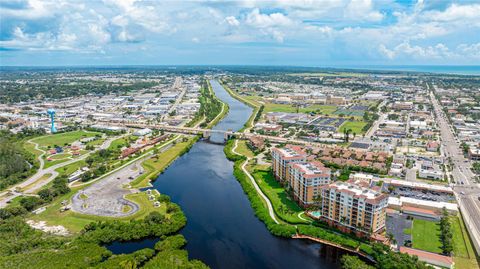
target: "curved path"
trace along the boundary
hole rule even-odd
[[[35,142],[31,141],[37,138],[34,138],[29,140],[27,142],[31,144],[35,145],[35,150],[42,152],[37,158],[39,160],[40,166],[39,170],[42,170],[44,166],[44,162],[43,157],[46,153],[47,152],[39,148],[39,144]]]
[[[241,168],[250,180],[257,192],[262,198],[266,202],[270,217],[271,217],[274,222],[278,224],[280,223],[277,219],[270,200],[268,198],[262,191],[258,185],[255,180],[251,175],[246,168],[246,166],[250,160],[251,158],[247,157],[247,160],[243,163]],[[238,140],[235,140],[235,144],[233,148],[232,147],[232,152],[237,155],[244,156],[235,151],[238,145]]]
[[[141,164],[147,159],[154,155],[153,151],[148,151],[140,156],[105,174],[91,181],[78,184],[74,184],[78,182],[73,182],[68,185],[71,187],[77,187],[87,185],[89,186],[77,192],[72,198],[72,210],[83,214],[112,217],[124,217],[133,215],[140,209],[137,203],[124,199],[126,195],[137,191],[138,190],[123,188],[145,172]],[[158,148],[162,150],[167,148],[182,136],[177,136]],[[129,207],[128,211],[124,210],[125,206]]]
[[[51,182],[55,178],[57,177],[59,173],[55,171],[57,169],[87,158],[93,151],[80,156],[77,158],[66,161],[49,167],[43,170],[44,162],[42,158],[45,151],[38,148],[38,144],[30,140],[28,142],[36,145],[34,148],[44,152],[39,156],[40,165],[40,169],[32,176],[26,180],[9,188],[0,194],[0,197],[5,197],[0,200],[0,208],[5,207],[8,203],[8,202],[17,197],[26,194],[33,194],[35,193],[44,186]],[[111,138],[105,141],[97,150],[101,149],[105,149],[109,147],[113,140],[117,139],[117,137]],[[46,180],[38,180],[48,174],[52,175]],[[27,187],[29,188],[25,190],[19,191]]]

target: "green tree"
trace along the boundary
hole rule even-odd
[[[348,255],[343,255],[340,260],[342,269],[374,269],[375,267],[369,265],[356,256]]]

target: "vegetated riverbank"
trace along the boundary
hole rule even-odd
[[[50,235],[46,236],[41,232],[33,229],[24,223],[24,218],[31,216],[22,206],[11,207],[0,210],[0,226],[11,227],[0,232],[0,239],[5,239],[5,254],[0,260],[0,267],[31,268],[57,268],[66,264],[71,267],[80,268],[90,267],[109,268],[209,268],[200,261],[189,261],[187,251],[182,249],[186,242],[182,235],[173,235],[186,225],[186,219],[179,207],[171,202],[167,195],[159,195],[158,200],[162,205],[155,210],[142,212],[143,219],[133,218],[115,220],[104,217],[88,216],[69,211],[64,213],[76,215],[68,220],[76,223],[77,219],[83,228],[79,233],[67,238]],[[125,241],[145,239],[150,237],[161,237],[153,249],[143,249],[127,254],[114,255],[102,246],[117,241]],[[190,150],[190,149],[201,136],[194,136],[177,144],[167,162],[163,163],[158,167],[153,166],[157,171],[151,171],[157,175],[162,172],[176,159]],[[210,105],[214,104],[215,108],[203,109],[207,111],[220,111],[206,126],[213,126],[228,113],[228,106],[217,98],[210,87],[207,101]],[[69,193],[55,199],[55,206],[45,210],[55,215],[60,214],[60,200],[68,199],[83,186],[75,188]],[[152,207],[152,202],[142,198],[128,195],[128,198],[144,206]],[[28,231],[14,236],[19,239],[14,242],[6,241],[11,235],[12,230]],[[44,242],[38,242],[35,237],[31,246],[25,242],[33,240],[27,234],[33,234],[44,239]],[[36,253],[30,260],[25,259],[25,248]],[[141,185],[144,180],[140,180],[135,188]],[[19,225],[16,229],[11,222],[15,222]],[[199,117],[208,118],[205,113]],[[146,174],[145,178],[150,178],[151,174]],[[78,250],[73,254],[71,249]],[[87,186],[94,182],[88,182],[85,186]],[[56,218],[64,219],[60,215]],[[0,254],[3,249],[0,245]],[[55,262],[48,263],[49,259]],[[142,156],[147,153],[143,151]]]
[[[234,154],[232,151],[234,144],[234,140],[229,140],[224,148],[225,155],[230,160],[234,162],[234,175],[242,186],[252,205],[258,218],[262,220],[273,235],[289,238],[298,233],[301,234],[310,235],[336,243],[355,251],[360,247],[364,249],[365,254],[371,254],[369,249],[366,244],[362,242],[341,234],[336,234],[332,232],[327,232],[323,229],[319,228],[314,230],[310,228],[310,225],[304,225],[298,224],[295,226],[282,219],[283,223],[277,224],[271,219],[265,206],[261,200],[253,186],[248,181],[245,174],[241,168],[242,164],[246,161],[246,157]]]
[[[287,238],[297,238],[306,239],[340,248],[356,254],[375,262],[376,268],[426,268],[425,264],[417,259],[408,255],[391,251],[387,246],[380,244],[372,244],[365,240],[358,239],[351,235],[345,234],[329,227],[325,224],[316,220],[311,224],[305,224],[291,223],[285,218],[281,218],[282,223],[277,224],[270,216],[268,210],[253,186],[248,180],[246,175],[241,168],[247,158],[233,153],[234,140],[229,140],[224,148],[224,152],[227,158],[234,162],[234,175],[242,187],[248,198],[257,217],[264,222],[268,230],[274,235]],[[365,264],[362,260],[355,258],[356,265]],[[274,211],[278,212],[279,208],[274,202]],[[276,214],[277,218],[280,215]],[[407,267],[401,267],[407,265]]]
[[[245,99],[238,95],[236,92],[229,88],[229,86],[222,80],[220,80],[220,83],[225,90],[234,98],[243,103],[253,108],[254,109],[250,117],[246,123],[245,123],[243,128],[238,131],[244,131],[249,129],[253,127],[255,122],[259,120],[264,108],[264,105],[256,105],[248,100]]]
[[[170,202],[168,196],[161,194],[161,201],[166,207],[165,215],[158,212],[152,212],[140,220],[123,221],[111,220],[92,222],[84,227],[79,235],[68,237],[55,236],[35,230],[25,223],[22,214],[13,209],[0,209],[0,264],[0,268],[135,268],[209,268],[198,260],[189,260],[186,250],[182,249],[185,244],[185,239],[177,233],[186,225],[186,218],[178,205]],[[157,242],[154,249],[142,249],[129,254],[113,255],[104,245],[117,241],[125,241],[142,239],[150,237],[160,237],[161,241]]]
[[[206,80],[206,86],[208,90],[208,94],[206,90],[203,94],[208,101],[210,98],[210,102],[205,102],[204,107],[199,110],[203,111],[206,118],[206,127],[211,128],[216,125],[219,121],[225,117],[229,111],[229,107],[226,103],[221,101],[215,94],[212,88],[210,81]],[[215,117],[209,121],[209,117],[210,111],[214,112]],[[221,111],[218,112],[219,106]]]

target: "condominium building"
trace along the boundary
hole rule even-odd
[[[382,232],[385,228],[386,208],[388,204],[388,196],[368,187],[368,183],[364,181],[358,181],[350,180],[346,182],[338,181],[321,187],[320,208],[320,218],[326,221],[329,225],[334,226],[345,232],[354,232],[359,236],[364,236]]]
[[[330,169],[325,167],[321,162],[313,161],[314,162],[300,163],[293,163],[289,164],[289,176],[287,179],[288,186],[293,190],[293,197],[301,206],[306,207],[313,205],[316,199],[320,194],[320,187],[330,183],[331,172]]]
[[[289,169],[288,165],[291,163],[301,163],[306,161],[306,154],[300,146],[288,145],[282,148],[272,148],[271,152],[272,156],[272,166],[274,175],[277,180],[284,182],[289,176]]]

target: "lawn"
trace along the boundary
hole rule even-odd
[[[297,204],[296,202],[292,200],[286,192],[284,188],[277,182],[273,176],[270,171],[255,170],[252,175],[261,189],[270,200],[277,216],[278,216],[283,220],[290,223],[308,223],[298,217],[298,214],[303,211]]]
[[[51,158],[53,160],[62,160],[66,159],[72,155],[68,153],[58,153],[60,154],[55,154],[48,157]]]
[[[44,165],[44,169],[45,169],[57,164],[62,163],[66,161],[68,161],[68,159],[62,159],[49,161],[45,159]]]
[[[80,168],[86,166],[86,164],[84,160],[80,160],[80,161],[75,162],[63,167],[59,168],[56,169],[56,170],[59,174],[59,176],[65,175],[68,176],[75,172],[76,171]]]
[[[29,219],[37,221],[45,221],[49,225],[61,225],[68,229],[70,232],[75,233],[79,232],[88,224],[95,221],[100,221],[110,219],[114,219],[127,221],[133,219],[139,219],[144,217],[153,211],[158,211],[162,213],[166,213],[166,205],[162,203],[160,207],[154,207],[152,201],[149,201],[146,193],[140,192],[142,193],[131,194],[127,195],[126,198],[140,205],[139,211],[130,216],[122,218],[113,218],[89,215],[81,214],[71,210],[62,212],[60,212],[61,204],[63,200],[70,200],[72,196],[77,192],[73,191],[61,197],[56,199],[47,207],[45,211],[37,215],[32,215]]]
[[[412,238],[413,248],[427,251],[437,253],[442,253],[441,247],[440,234],[440,227],[438,222],[424,220],[418,219],[414,219],[412,227]]]
[[[53,175],[49,173],[44,175],[34,182],[33,182],[30,184],[20,189],[23,191],[23,192],[27,190],[38,183],[46,181]]]
[[[115,149],[121,148],[127,144],[128,142],[128,137],[122,137],[112,141],[108,149],[113,150],[117,150]]]
[[[315,112],[320,114],[331,115],[334,111],[338,110],[336,106],[326,105],[310,105],[312,106],[303,107],[299,107],[298,110],[299,113],[306,113]],[[295,106],[287,104],[283,104],[265,103],[264,113],[271,112],[280,112],[295,113],[297,112],[297,108]]]
[[[455,267],[460,269],[465,268],[479,268],[479,264],[471,241],[462,219],[459,217],[452,217],[451,219],[453,235],[454,259],[455,263]]]
[[[38,162],[37,158],[43,153],[39,150],[36,150],[35,147],[35,145],[31,143],[25,142],[23,145],[24,149],[25,149],[29,152],[35,155],[36,156],[35,161]]]
[[[50,135],[40,137],[33,140],[31,141],[38,143],[40,146],[45,147],[52,147],[56,145],[61,146],[74,142],[83,138],[90,137],[92,137],[96,135],[102,133],[92,132],[86,132],[82,130],[78,131],[75,131],[69,132]]]
[[[302,108],[300,108],[300,112],[305,113],[315,112],[318,114],[330,115],[337,110],[337,107],[333,105],[313,105]]]
[[[253,95],[241,95],[240,97],[248,101],[254,105],[256,106],[260,106],[261,105],[260,100],[261,102],[263,98],[261,96]]]
[[[87,145],[91,146],[95,146],[103,144],[103,142],[107,139],[101,138],[94,140],[87,143]]]
[[[235,151],[239,153],[244,156],[251,158],[255,157],[254,156],[253,152],[249,149],[247,145],[245,140],[237,140],[238,142],[237,147]]]
[[[155,179],[155,177],[173,162],[179,155],[187,147],[192,143],[191,139],[186,142],[180,142],[168,149],[164,152],[157,154],[158,158],[154,157],[150,158],[142,163],[142,165],[145,169],[145,173],[134,180],[130,184],[132,187],[137,188],[147,187],[151,179]]]
[[[343,133],[344,129],[350,129],[352,130],[352,134],[355,133],[358,135],[364,133],[363,129],[366,124],[367,126],[367,123],[363,121],[346,121],[340,126],[339,131],[339,132]]]

